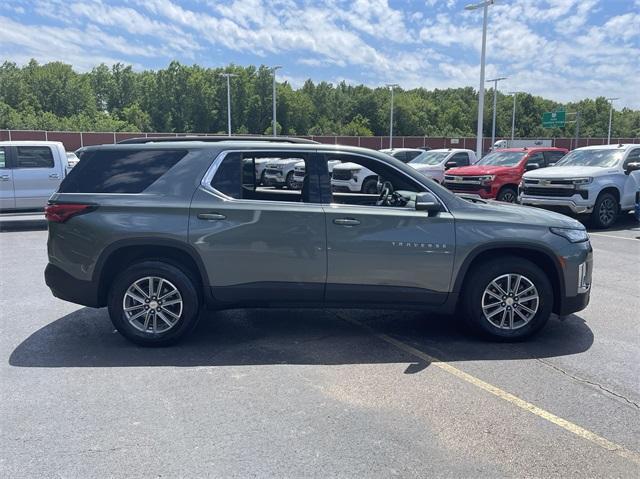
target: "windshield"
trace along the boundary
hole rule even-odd
[[[425,165],[435,165],[439,164],[448,156],[449,152],[444,152],[429,151],[422,153],[408,163],[414,165],[418,164]]]
[[[514,166],[518,164],[524,157],[526,153],[525,152],[503,151],[497,151],[488,154],[477,163],[477,165],[509,166]]]
[[[606,168],[616,166],[622,158],[624,154],[624,150],[602,149],[594,149],[592,150],[575,150],[566,155],[563,159],[557,162],[554,166],[590,166]]]

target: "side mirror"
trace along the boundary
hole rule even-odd
[[[434,214],[442,210],[441,205],[437,199],[432,193],[428,192],[424,192],[416,195],[415,204],[415,209],[419,211],[427,211],[429,215]]]
[[[628,163],[626,168],[625,171],[626,174],[630,174],[631,172],[640,170],[640,162],[631,162],[629,163]]]
[[[528,171],[533,170],[541,168],[540,167],[539,163],[527,163],[525,167],[525,170]]]
[[[445,163],[445,169],[447,169],[454,168],[458,166],[458,164],[456,161],[452,160]]]

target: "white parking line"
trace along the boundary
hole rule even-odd
[[[627,240],[638,241],[638,239],[636,238],[632,238],[619,236],[606,234],[600,233],[589,233],[589,236],[598,236],[610,238],[620,239]],[[636,232],[640,237],[640,230]],[[636,231],[631,230],[634,232]]]

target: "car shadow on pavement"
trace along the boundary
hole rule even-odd
[[[229,366],[286,364],[321,365],[408,363],[405,374],[417,373],[430,364],[382,340],[357,323],[400,340],[429,355],[444,361],[505,360],[553,357],[577,354],[590,348],[594,338],[591,330],[580,317],[573,315],[561,321],[554,316],[540,334],[528,342],[514,343],[499,343],[487,342],[460,332],[453,318],[434,316],[419,312],[347,310],[287,310],[244,309],[206,313],[192,334],[173,347],[159,348],[143,348],[130,343],[113,329],[106,310],[82,308],[47,325],[35,332],[15,348],[8,361],[15,367],[44,367]]]

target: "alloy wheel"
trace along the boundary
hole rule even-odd
[[[132,326],[141,332],[154,335],[166,332],[176,326],[181,319],[183,308],[183,300],[179,291],[172,282],[160,277],[146,276],[133,282],[125,292],[123,300],[123,311],[126,319]]]
[[[538,291],[532,281],[523,275],[515,273],[508,273],[495,278],[486,287],[482,296],[482,309],[485,319],[494,326],[500,329],[515,330],[527,325],[535,316],[539,307],[539,296]]]
[[[616,207],[615,203],[613,199],[607,196],[601,203],[598,212],[599,219],[602,225],[608,225],[612,223],[615,218],[616,212]]]

